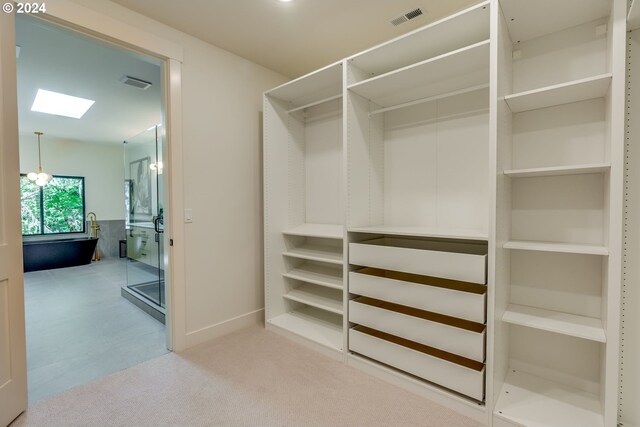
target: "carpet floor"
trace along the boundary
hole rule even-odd
[[[480,423],[447,408],[394,386],[259,327],[251,327],[177,354],[169,353],[89,384],[84,385],[36,403],[12,423],[10,427],[39,426],[285,426],[306,427],[318,426],[481,427]]]

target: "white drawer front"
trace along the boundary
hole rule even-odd
[[[349,321],[413,341],[481,362],[485,361],[485,330],[480,333],[417,317],[362,303],[352,299],[349,303]]]
[[[444,360],[358,331],[350,328],[349,333],[349,349],[353,351],[422,378],[480,401],[484,399],[484,367],[479,371]]]
[[[349,292],[356,294],[437,313],[485,324],[486,319],[485,304],[485,294],[479,294],[438,287],[386,278],[368,274],[364,274],[354,271],[349,273]]]
[[[398,239],[378,239],[365,243],[349,243],[349,260],[351,264],[443,278],[481,284],[486,284],[486,254],[475,254],[392,246],[382,244],[387,242],[391,243],[405,244],[406,241]],[[445,250],[448,246],[441,245]],[[425,242],[425,247],[429,247]],[[381,244],[373,244],[377,242]]]

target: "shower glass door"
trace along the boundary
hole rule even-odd
[[[126,271],[127,283],[123,289],[153,310],[162,314],[164,320],[165,294],[163,232],[163,208],[164,192],[162,176],[162,150],[160,128],[156,126],[124,142],[125,181],[124,190],[125,195],[126,241],[127,254]],[[146,311],[158,318],[160,318],[143,306]]]

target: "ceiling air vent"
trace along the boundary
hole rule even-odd
[[[129,76],[123,76],[120,80],[122,83],[135,87],[139,89],[145,90],[150,87],[152,83],[136,78]]]
[[[392,25],[397,26],[401,24],[417,17],[421,15],[423,15],[423,11],[419,8],[410,11],[404,14],[392,19],[389,21]]]

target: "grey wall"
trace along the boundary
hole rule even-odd
[[[97,222],[100,227],[99,233],[98,250],[99,248],[101,258],[119,258],[119,240],[125,239],[126,235],[125,226],[125,220],[98,220]],[[90,222],[87,222],[87,233],[89,234],[91,230],[90,227]]]

